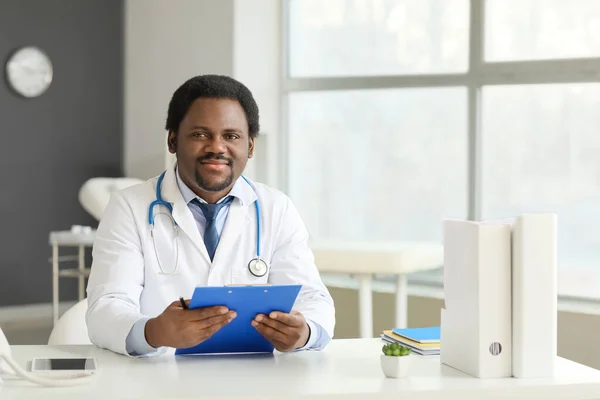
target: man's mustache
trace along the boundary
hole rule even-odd
[[[203,161],[214,160],[226,160],[229,166],[233,163],[233,159],[223,156],[225,155],[220,155],[213,153],[209,153],[204,156],[197,158],[197,162],[202,163]]]

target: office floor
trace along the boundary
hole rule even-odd
[[[34,304],[32,305],[0,308],[0,325],[10,344],[15,345],[47,344],[52,328],[52,308],[51,304]],[[61,302],[59,306],[59,313],[63,313],[76,303],[74,302]]]
[[[3,330],[8,340],[11,345],[20,345],[43,344],[47,344],[50,333],[52,329],[51,320],[47,324],[43,325],[28,327],[14,327]]]

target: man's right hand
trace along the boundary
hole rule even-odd
[[[148,320],[145,326],[145,337],[149,345],[155,348],[166,346],[176,348],[186,348],[195,346],[209,338],[221,328],[230,322],[236,315],[235,311],[228,310],[226,307],[218,306],[195,309],[184,309],[179,301],[174,301],[157,317]],[[186,302],[189,308],[189,299]]]

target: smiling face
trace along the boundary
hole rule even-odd
[[[180,124],[177,132],[170,131],[168,137],[169,152],[177,155],[177,162],[180,176],[186,185],[196,194],[209,203],[215,203],[229,192],[236,181],[242,174],[249,158],[253,157],[254,141],[249,135],[247,120],[243,109],[238,101],[226,98],[198,98],[190,106]]]

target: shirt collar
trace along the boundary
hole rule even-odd
[[[240,201],[242,206],[250,202],[251,200],[249,196],[247,191],[245,190],[246,182],[240,177],[235,183],[229,193],[216,203],[219,203],[225,200],[228,196],[232,196]],[[206,201],[198,196],[185,184],[181,178],[177,167],[175,167],[176,173],[177,184],[186,204],[188,204],[195,199],[203,203],[206,203]]]

